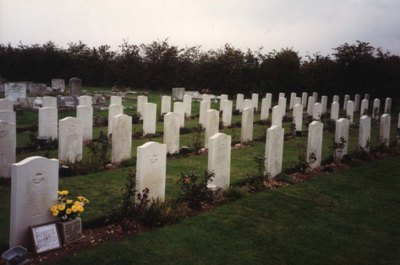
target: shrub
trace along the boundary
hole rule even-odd
[[[203,129],[201,125],[199,124],[198,126],[193,128],[192,143],[193,149],[197,155],[198,154],[199,154],[202,147],[202,135]]]
[[[163,201],[158,198],[151,201],[150,206],[144,209],[142,213],[138,220],[147,225],[155,227],[160,227],[166,225],[175,223],[181,220],[187,216],[188,209],[187,209],[185,204],[175,202],[171,201]]]
[[[228,199],[230,201],[234,201],[239,199],[243,197],[244,197],[244,195],[242,191],[237,188],[233,187],[230,187],[230,188],[224,191],[223,193],[224,197]]]

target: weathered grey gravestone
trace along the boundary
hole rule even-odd
[[[339,103],[340,102],[339,98],[340,99],[339,95],[334,95],[333,100],[333,102],[335,102]]]
[[[58,186],[59,176],[58,178],[59,165],[58,160],[34,156],[25,159],[18,163],[12,165],[11,197],[10,218],[10,238],[9,243],[10,247],[20,245],[27,247],[31,247],[31,238],[29,228],[31,226],[50,222],[55,220],[48,208],[57,203],[58,192]]]
[[[236,102],[236,110],[241,112],[243,109],[244,95],[239,93],[238,95],[237,93]]]
[[[355,105],[355,112],[358,112],[360,109],[360,94],[356,94],[354,99]],[[361,114],[362,116],[362,113]]]
[[[0,177],[10,178],[11,174],[11,166],[16,160],[16,127],[15,123],[10,123],[4,120],[0,120]]]
[[[208,184],[214,184],[218,188],[225,190],[229,189],[230,181],[230,175],[231,153],[231,136],[223,133],[217,133],[209,138],[208,163],[208,171],[215,173],[213,180]]]
[[[113,128],[114,117],[119,114],[123,114],[123,106],[121,105],[110,105],[108,111],[108,136],[111,135]]]
[[[342,159],[343,156],[347,154],[348,147],[348,143],[349,127],[350,123],[349,119],[345,118],[341,118],[336,121],[335,138],[335,142],[337,146],[336,150],[335,151],[335,159],[338,160]]]
[[[294,100],[296,97],[296,93],[292,92],[290,95],[289,108],[289,109],[293,109],[294,104]]]
[[[253,127],[254,113],[253,108],[244,108],[242,112],[241,129],[241,144],[246,143],[253,140]]]
[[[74,77],[70,79],[69,82],[70,95],[73,96],[81,96],[82,92],[82,80],[76,77]]]
[[[175,113],[171,112],[170,112],[164,115],[164,128],[163,143],[166,144],[168,153],[171,154],[179,153],[180,145],[180,128],[179,115]]]
[[[173,100],[177,100],[182,101],[185,93],[185,88],[183,87],[174,87],[176,88],[172,88],[172,96]]]
[[[281,106],[277,105],[272,108],[272,113],[271,126],[277,126],[281,127],[282,125],[282,116],[283,118],[282,110]]]
[[[393,100],[389,97],[388,96],[385,100],[384,113],[389,114],[391,113],[392,101]]]
[[[323,125],[324,124],[319,121],[313,121],[309,126],[308,140],[307,151],[307,161],[309,164],[310,168],[314,169],[315,168],[320,167],[321,163],[322,142],[323,138]]]
[[[383,145],[389,146],[390,136],[390,126],[391,118],[390,114],[383,114],[381,117],[380,121],[380,125],[379,138],[380,143],[385,144]]]
[[[124,160],[131,158],[132,140],[132,117],[124,114],[119,114],[114,117],[113,127],[112,134],[112,163],[119,163]]]
[[[166,169],[166,159],[167,149],[166,145],[150,141],[142,145],[137,148],[136,179],[136,187],[137,191],[141,193],[145,188],[149,188],[149,199],[155,199],[159,198],[162,202],[165,197]]]
[[[338,120],[339,116],[339,103],[335,101],[333,101],[331,105],[331,110],[330,119],[334,120],[334,121]]]
[[[146,103],[144,104],[143,113],[143,133],[146,134],[155,134],[156,132],[157,112],[157,105],[154,103]]]
[[[76,110],[77,118],[81,121],[82,125],[83,134],[82,138],[83,142],[87,142],[92,140],[93,130],[93,107],[90,105],[78,105]]]
[[[185,124],[185,114],[183,102],[174,102],[174,113],[178,114],[180,123],[180,127],[183,128]]]
[[[5,99],[0,99],[0,110],[13,111],[13,107],[14,105],[12,101]]]
[[[64,162],[68,162],[68,161],[73,163],[82,159],[82,155],[83,147],[82,143],[83,141],[83,133],[82,124],[80,120],[74,117],[67,117],[60,120],[59,123],[59,129],[58,138],[59,136],[58,156],[59,160]]]
[[[51,81],[51,85],[53,89],[53,90],[57,90],[61,92],[64,92],[65,87],[65,83],[64,79],[52,79]]]
[[[302,105],[302,108],[305,109],[307,105],[308,92],[307,94],[307,92],[303,92],[302,95],[301,101]]]
[[[54,140],[55,139],[57,139],[58,133],[58,113],[57,108],[47,107],[43,107],[45,108],[40,108],[38,112],[39,113],[38,118],[39,122],[38,127],[38,136],[41,137],[49,137]]]
[[[164,95],[163,97],[162,95],[161,102],[161,115],[162,115],[171,111],[171,97],[169,96]]]
[[[347,95],[347,93],[344,97],[343,110],[345,111],[347,107],[347,103],[350,99],[350,95]]]
[[[359,140],[358,145],[359,143],[359,148],[361,148],[365,151],[369,151],[369,147],[371,130],[371,118],[369,117],[370,116],[364,115],[360,118],[359,135]]]
[[[205,129],[205,147],[208,148],[208,142],[210,137],[219,132],[219,113],[217,110],[211,109],[207,111],[207,119]]]
[[[223,103],[222,118],[222,123],[224,127],[226,127],[231,126],[232,116],[232,106],[233,104],[231,100],[225,100],[224,105]]]
[[[269,178],[273,178],[277,175],[281,173],[282,169],[283,146],[284,138],[284,129],[278,126],[271,126],[267,131],[266,141],[265,158],[265,173]]]
[[[42,98],[42,107],[49,107],[58,109],[57,108],[57,98],[55,97],[49,96],[45,96],[43,97]]]
[[[282,117],[286,114],[286,102],[287,102],[286,98],[282,97],[280,99],[279,97],[278,104],[279,105],[281,109],[281,113]]]
[[[10,101],[15,102],[20,98],[26,98],[27,88],[27,83],[25,82],[20,82],[18,83],[6,83],[4,84],[5,94],[5,99],[9,100]]]
[[[321,113],[324,114],[327,112],[327,107],[328,97],[324,95],[324,96],[321,97],[321,105],[322,109]]]

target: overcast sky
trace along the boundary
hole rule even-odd
[[[50,40],[63,47],[67,47],[67,43],[82,41],[91,47],[106,44],[117,50],[123,39],[135,44],[148,43],[157,40],[169,39],[169,43],[181,47],[200,45],[204,50],[221,48],[226,42],[243,50],[249,48],[253,50],[263,47],[264,52],[288,47],[300,52],[301,55],[318,53],[325,55],[332,53],[332,49],[346,42],[353,43],[357,40],[369,42],[376,47],[380,47],[400,56],[400,0],[248,0],[244,1],[234,0],[106,0],[0,0],[0,43],[17,45],[20,41],[24,44],[42,44]]]

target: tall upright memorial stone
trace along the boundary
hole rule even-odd
[[[214,173],[214,177],[211,183],[217,187],[223,190],[229,189],[230,181],[230,176],[231,154],[231,136],[223,133],[216,133],[209,139],[208,162],[208,171]]]
[[[282,169],[283,146],[284,136],[284,129],[278,126],[271,126],[267,131],[266,141],[265,158],[265,174],[270,178],[275,178],[275,176],[281,173]]]
[[[162,95],[161,102],[161,115],[162,115],[171,111],[171,97],[166,95],[164,95],[163,97]]]
[[[132,117],[124,114],[119,114],[114,117],[114,120],[112,134],[112,163],[119,163],[124,160],[131,158],[132,140]]]
[[[82,92],[82,80],[76,77],[74,77],[70,79],[69,82],[70,95],[73,96],[81,96]]]
[[[211,109],[207,111],[207,119],[205,129],[205,147],[208,148],[208,146],[209,138],[215,134],[218,133],[219,129],[219,113],[217,110]]]
[[[58,157],[60,161],[65,161],[74,162],[82,160],[83,146],[82,144],[83,140],[83,133],[82,124],[80,120],[74,117],[67,117],[60,120],[59,123],[59,136]]]
[[[243,107],[244,95],[240,93],[238,95],[237,93],[236,100],[236,110],[242,112]]]
[[[58,135],[58,112],[56,108],[48,107],[44,107],[39,109],[38,114],[38,118],[39,122],[38,127],[38,136],[41,137],[48,137],[52,139],[57,139]]]
[[[184,111],[185,116],[190,117],[191,117],[192,101],[192,96],[188,95],[184,95],[183,99]]]
[[[241,125],[242,123],[241,130],[241,144],[246,143],[253,140],[253,127],[254,113],[253,108],[244,108],[242,112],[242,116]]]
[[[110,105],[108,109],[108,136],[111,135],[113,128],[114,117],[119,114],[123,114],[123,106],[121,105]]]
[[[143,107],[143,133],[146,134],[155,134],[156,132],[157,112],[157,105],[154,103],[145,103]]]
[[[0,120],[0,177],[11,178],[11,166],[16,160],[16,127],[15,123],[10,123],[4,120]]]
[[[359,140],[358,145],[359,143],[359,148],[363,149],[365,151],[369,151],[369,147],[371,130],[371,119],[369,116],[365,115],[364,115],[360,118],[359,135]]]
[[[324,124],[319,121],[314,121],[310,123],[309,128],[308,138],[307,153],[307,161],[312,169],[319,167],[320,167],[321,163],[322,142],[323,138],[323,125]]]
[[[232,120],[232,106],[233,104],[231,100],[225,100],[224,105],[223,103],[222,118],[222,122],[224,127],[226,127],[231,126]]]
[[[164,115],[164,128],[163,143],[166,144],[168,153],[171,154],[179,153],[180,143],[180,128],[179,115],[175,113],[171,112],[170,112]]]
[[[87,142],[92,140],[93,130],[93,107],[90,105],[78,105],[76,109],[77,118],[81,121],[82,125],[82,129],[83,133],[82,138],[83,142]]]
[[[341,160],[344,155],[347,155],[348,145],[348,139],[350,122],[349,119],[345,118],[341,118],[336,121],[335,138],[336,147],[335,152],[335,159],[337,160]]]

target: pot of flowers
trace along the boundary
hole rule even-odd
[[[69,193],[66,189],[58,192],[58,199],[57,203],[49,208],[53,216],[59,218],[58,224],[58,228],[64,245],[80,239],[83,237],[82,232],[82,224],[80,216],[85,211],[84,206],[90,202],[84,196],[78,196],[74,199],[67,197]]]

